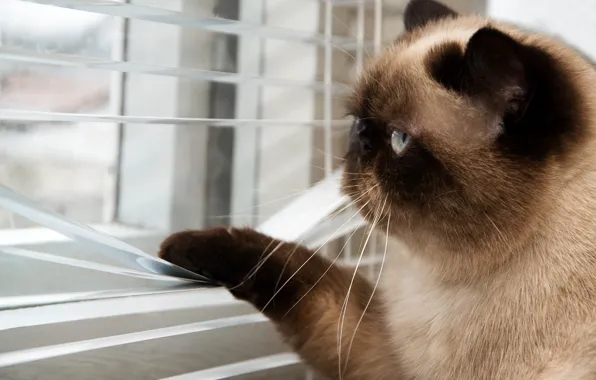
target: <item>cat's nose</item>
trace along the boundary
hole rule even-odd
[[[352,150],[356,149],[362,152],[370,152],[372,149],[371,141],[368,135],[368,129],[367,124],[363,122],[359,119],[356,119],[351,127],[349,139],[350,149]]]

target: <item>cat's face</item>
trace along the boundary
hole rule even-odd
[[[401,237],[423,246],[425,239],[434,239],[454,250],[485,247],[501,242],[511,242],[531,228],[532,220],[539,216],[549,194],[557,189],[553,177],[564,175],[570,154],[582,140],[581,103],[571,78],[558,58],[533,44],[521,33],[479,18],[463,17],[433,1],[412,1],[406,13],[407,33],[366,68],[347,107],[356,120],[351,131],[343,181],[344,191],[349,194],[370,222],[380,216],[379,223]]]

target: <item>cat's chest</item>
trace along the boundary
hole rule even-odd
[[[506,367],[504,363],[510,361],[511,351],[516,349],[516,341],[522,337],[516,334],[521,333],[515,322],[508,321],[510,312],[505,305],[500,306],[484,292],[461,287],[447,287],[436,284],[425,270],[410,263],[405,263],[384,276],[384,288],[388,311],[387,317],[395,347],[406,372],[414,379],[440,378],[445,379],[475,379],[480,373],[505,375]],[[515,370],[518,375],[526,371],[520,362]]]

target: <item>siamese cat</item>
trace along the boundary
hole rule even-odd
[[[329,379],[358,380],[482,380],[492,379],[531,380],[596,379],[596,69],[585,57],[557,40],[477,16],[463,16],[432,0],[413,0],[405,12],[406,33],[369,64],[354,87],[354,93],[347,106],[354,120],[341,184],[366,219],[400,242],[401,249],[387,252],[379,289],[367,280],[295,243],[281,242],[247,228],[223,228],[175,233],[163,242],[159,256],[192,271],[209,275],[240,299],[250,302],[270,319],[303,360]]]

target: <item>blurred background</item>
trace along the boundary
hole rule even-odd
[[[351,83],[367,60],[403,31],[404,0],[67,0],[1,0],[0,5],[0,183],[39,202],[42,206],[93,226],[151,252],[169,231],[218,225],[258,225],[340,165],[350,121],[344,118],[342,105]],[[0,369],[1,379],[157,379],[287,351],[268,324],[255,327],[188,335],[97,350]],[[3,315],[0,311],[0,353],[76,341],[248,313],[248,306],[236,305],[201,309],[196,305],[163,312],[133,313],[75,322],[1,330]],[[596,59],[596,0],[443,0],[459,11],[480,13],[559,36],[591,57]],[[147,282],[0,255],[0,297],[141,288],[151,285]],[[0,209],[0,246],[25,247],[96,262],[111,263],[106,259],[68,243],[27,220]],[[272,370],[233,378],[303,378],[311,375],[296,363]],[[378,272],[377,244],[373,238],[361,270],[372,276]],[[346,249],[345,264],[354,263],[355,252]],[[331,243],[330,249],[344,244],[343,238]],[[361,233],[352,236],[359,246]]]

